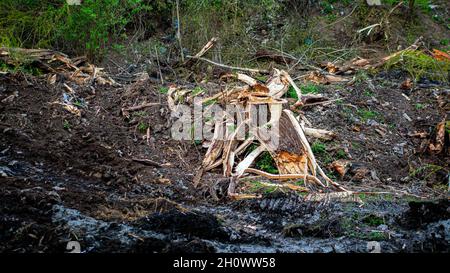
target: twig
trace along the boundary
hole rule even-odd
[[[269,74],[269,71],[267,70],[254,69],[250,68],[246,68],[231,66],[226,65],[218,63],[208,59],[202,57],[198,57],[187,55],[186,57],[191,59],[195,59],[204,61],[217,66],[233,70],[237,70],[249,72],[264,74]]]
[[[195,54],[194,58],[199,58],[204,56],[208,50],[209,50],[214,47],[214,46],[217,42],[220,39],[216,37],[213,37],[212,39],[207,42],[197,54]],[[193,60],[192,58],[190,59],[184,63],[185,66],[190,65]]]
[[[163,75],[162,73],[160,64],[159,59],[158,52],[156,46],[154,48],[155,50],[157,63],[159,71],[160,78],[162,86],[164,84]]]
[[[181,26],[180,21],[179,4],[179,0],[176,0],[176,4],[177,22],[177,36],[179,43],[181,59],[181,60],[184,64],[184,56],[182,44],[181,37]]]
[[[137,106],[133,106],[128,108],[122,108],[122,112],[126,112],[139,110],[145,108],[158,105],[161,105],[161,103],[145,103]]]
[[[159,163],[149,159],[142,159],[136,158],[132,158],[132,161],[140,163],[144,165],[154,166],[159,168],[162,167],[163,167],[163,165]]]
[[[256,169],[252,168],[248,168],[244,170],[247,173],[257,174],[265,177],[271,179],[279,180],[300,179],[305,179],[309,181],[313,182],[323,187],[325,187],[325,185],[316,177],[312,175],[306,174],[272,174]]]
[[[352,15],[359,5],[357,4],[348,15],[344,16],[344,17],[337,20],[331,23],[320,28],[319,29],[318,31],[321,32],[319,31],[325,28],[329,27],[342,21],[343,21]]]
[[[303,105],[303,107],[310,106],[325,104],[329,104],[336,101],[343,100],[343,98],[338,98],[336,99],[328,100],[317,102],[306,104]]]

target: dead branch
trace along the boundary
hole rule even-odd
[[[321,129],[319,129],[309,128],[305,127],[305,135],[320,139],[329,140],[330,140],[336,137],[336,135],[334,132]]]
[[[219,63],[213,61],[202,57],[198,57],[187,55],[186,58],[198,60],[201,60],[220,67],[232,70],[244,71],[253,73],[268,74],[269,74],[269,71],[265,70],[255,69],[249,68],[245,68],[233,66],[226,65]]]
[[[205,55],[207,51],[214,47],[218,40],[218,38],[216,37],[212,37],[205,45],[197,54],[188,60],[184,63],[184,66],[188,66],[192,65],[194,60],[199,58]]]
[[[160,103],[145,103],[140,105],[139,105],[126,108],[122,108],[122,111],[123,113],[126,112],[134,111],[142,109],[153,106],[160,105],[162,104]]]
[[[152,166],[160,168],[163,167],[163,164],[157,162],[149,159],[143,159],[135,158],[130,159],[135,162],[142,163],[140,164]]]

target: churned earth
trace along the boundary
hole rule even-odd
[[[434,155],[426,149],[427,140],[435,134],[435,128],[448,111],[449,85],[440,82],[420,81],[409,92],[399,88],[407,76],[400,72],[390,71],[371,76],[358,74],[354,85],[322,85],[312,88],[312,92],[318,92],[333,100],[330,104],[309,106],[301,110],[314,127],[335,131],[338,137],[331,141],[309,140],[320,163],[334,179],[347,188],[362,192],[387,191],[382,195],[360,194],[363,203],[339,202],[318,203],[304,201],[302,195],[292,191],[259,187],[257,179],[243,181],[241,189],[261,193],[263,198],[235,201],[224,197],[227,180],[222,177],[219,170],[206,174],[201,187],[194,188],[192,182],[206,150],[198,142],[172,140],[170,133],[172,122],[164,93],[156,77],[133,80],[118,87],[103,86],[83,87],[58,78],[55,85],[48,84],[45,78],[19,74],[0,74],[0,252],[66,252],[67,241],[79,241],[83,252],[369,252],[368,242],[378,241],[382,252],[450,252],[450,216],[448,196],[449,170],[449,151]],[[64,82],[73,89],[81,110],[81,118],[68,112],[59,103],[67,91]],[[349,160],[353,165],[343,178],[333,172],[329,164],[338,159]],[[176,84],[200,86],[209,94],[218,92],[218,81],[201,84],[170,82]],[[158,104],[125,115],[121,109],[152,101]],[[430,137],[420,138],[411,135],[425,131]],[[135,159],[150,159],[152,163],[139,161]],[[3,100],[13,94],[13,99]]]

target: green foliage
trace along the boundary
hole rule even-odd
[[[421,78],[426,77],[430,79],[443,81],[444,82],[448,82],[448,76],[450,72],[450,61],[441,61],[436,59],[429,55],[428,55],[421,51],[417,50],[408,50],[403,53],[393,58],[386,63],[385,69],[390,69],[395,68],[402,69],[409,73],[415,80],[419,80]]]
[[[67,16],[64,21],[64,24],[59,27],[58,32],[58,36],[62,36],[65,41],[72,42],[83,41],[84,50],[90,54],[102,54],[111,40],[117,40],[121,34],[125,32],[125,26],[132,20],[134,15],[146,11],[150,11],[151,7],[147,5],[141,0],[129,0],[125,1],[115,0],[84,0],[81,6],[67,6]]]
[[[440,42],[440,44],[444,46],[448,46],[449,44],[449,39],[442,39]]]
[[[278,174],[278,170],[274,160],[268,151],[264,152],[260,155],[255,164],[257,168],[266,172],[274,174]]]
[[[64,120],[63,123],[63,127],[65,130],[69,130],[71,126],[70,127],[70,123],[66,120]]]
[[[204,90],[200,87],[199,86],[195,87],[192,91],[192,96],[196,96],[204,92]]]
[[[312,152],[315,154],[324,154],[326,152],[326,148],[325,144],[317,140],[311,145]]]
[[[84,0],[81,5],[68,5],[65,0],[1,0],[0,5],[0,45],[11,47],[44,48],[56,48],[77,53],[86,54],[94,58],[100,58],[105,51],[107,47],[123,38],[126,31],[125,27],[134,20],[147,14],[155,8],[160,6],[161,1],[127,0]]]
[[[374,227],[376,227],[380,225],[384,224],[384,220],[383,218],[376,215],[370,214],[362,219],[363,222],[368,225]]]
[[[9,53],[11,58],[10,62],[7,63],[1,60],[0,61],[0,71],[5,72],[9,72],[13,73],[20,72],[37,76],[42,75],[42,70],[34,64],[34,60],[32,60],[29,56],[25,55],[20,52],[14,50],[10,50]]]
[[[63,1],[57,1],[19,0],[2,0],[0,3],[0,45],[10,47],[15,46],[26,47],[30,46],[37,47],[49,47],[56,38],[54,29],[56,24],[65,14],[58,6],[63,4]],[[53,3],[55,2],[62,2],[60,3]]]
[[[132,114],[134,117],[145,117],[149,114],[145,111],[137,111]]]
[[[420,177],[424,179],[428,179],[429,178],[434,174],[439,171],[449,172],[449,170],[442,166],[431,164],[427,164],[415,169],[411,169],[409,175],[412,177]]]
[[[362,109],[358,109],[357,114],[364,122],[370,119],[376,119],[381,115],[378,112],[370,110]]]
[[[363,70],[360,70],[356,72],[355,77],[355,82],[358,83],[362,83],[368,80],[369,78],[369,76],[367,72]]]
[[[414,3],[414,7],[420,8],[422,11],[427,13],[432,11],[430,10],[432,10],[430,6],[431,5],[431,1],[429,0],[415,0]],[[383,0],[384,3],[394,6],[398,4],[401,1],[399,0]],[[410,0],[408,1],[403,1],[405,4],[406,6]]]
[[[336,153],[335,157],[338,159],[345,159],[347,158],[347,154],[346,153],[343,149],[339,149]]]
[[[304,94],[310,94],[308,93],[314,94],[318,94],[320,91],[320,86],[310,83],[309,84],[303,85],[301,89]]]
[[[320,5],[322,9],[322,13],[327,14],[329,14],[333,12],[334,10],[334,6],[331,4],[335,1],[331,1],[330,0],[326,1],[322,1],[321,0]]]
[[[339,157],[330,153],[327,150],[326,144],[318,140],[317,140],[312,143],[311,148],[312,151],[319,161],[323,163],[324,164],[328,164],[334,161],[334,160]]]
[[[293,86],[290,86],[286,94],[288,98],[292,98],[296,100],[298,100],[298,96]]]
[[[277,190],[277,187],[275,186],[265,185],[262,183],[258,181],[250,181],[250,186],[249,191],[255,193],[260,193],[269,194]]]
[[[375,94],[370,90],[365,90],[364,93],[365,96],[371,97]]]
[[[169,90],[169,88],[164,86],[162,86],[159,88],[159,92],[163,94],[167,94]]]
[[[416,109],[419,110],[424,109],[425,108],[424,104],[418,103],[416,103],[415,106]]]
[[[148,128],[149,128],[148,124],[144,123],[145,122],[140,122],[138,125],[137,129],[140,131],[138,132],[145,133]]]

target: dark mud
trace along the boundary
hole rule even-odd
[[[318,128],[331,129],[338,133],[338,139],[326,143],[325,153],[317,155],[323,166],[342,155],[368,169],[368,175],[356,180],[352,175],[336,179],[348,188],[409,193],[434,201],[425,201],[396,195],[363,198],[365,204],[343,203],[322,204],[305,202],[302,196],[289,192],[268,193],[261,199],[234,201],[211,198],[211,186],[226,184],[219,174],[205,175],[205,188],[193,189],[192,179],[205,151],[196,143],[175,141],[170,138],[170,119],[164,96],[151,80],[129,87],[71,87],[86,103],[80,119],[56,104],[67,91],[60,81],[50,87],[43,79],[14,75],[0,75],[0,101],[17,91],[18,95],[11,101],[0,103],[0,252],[64,252],[68,241],[79,241],[83,252],[364,252],[368,252],[367,241],[379,241],[382,252],[449,252],[450,232],[449,206],[447,196],[449,154],[437,155],[419,151],[422,140],[409,137],[408,132],[425,130],[431,133],[437,122],[441,121],[445,110],[440,110],[437,97],[448,94],[448,87],[442,85],[418,88],[407,95],[410,100],[401,95],[398,82],[383,76],[368,79],[353,87],[341,86],[325,86],[320,92],[331,98],[343,98],[341,103],[304,109],[307,118]],[[122,108],[146,102],[162,102],[126,117],[122,113]],[[412,172],[428,164],[442,167],[433,173]],[[144,158],[159,162],[161,166],[149,166],[133,161],[132,158]],[[372,118],[361,117],[360,109],[376,111]],[[149,125],[151,138],[146,140],[146,133],[139,128],[142,123]],[[413,121],[403,120],[405,112]],[[417,103],[426,105],[418,110]]]

